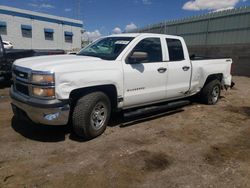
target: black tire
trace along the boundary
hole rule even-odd
[[[221,90],[221,82],[218,80],[213,80],[207,83],[206,84],[203,88],[200,94],[201,94],[200,96],[202,101],[206,104],[211,105],[215,105],[218,101],[220,96]]]
[[[74,108],[73,113],[72,119],[73,129],[76,134],[81,137],[88,139],[94,138],[102,134],[105,130],[109,120],[111,112],[111,104],[109,98],[102,92],[94,92],[86,95],[80,98],[77,102]],[[106,112],[101,112],[104,111]]]

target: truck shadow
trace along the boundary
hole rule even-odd
[[[148,121],[160,118],[165,116],[169,116],[183,111],[185,110],[179,108],[177,109],[165,111],[164,110],[148,113],[143,114],[133,117],[126,117],[128,118],[123,117],[123,114],[121,113],[114,114],[110,122],[110,125],[108,125],[112,127],[114,126],[118,126],[121,128],[123,128],[131,126]]]
[[[242,107],[244,113],[249,117],[250,117],[250,107]]]
[[[20,120],[14,117],[13,117],[11,121],[11,125],[12,127],[16,132],[29,139],[42,142],[57,142],[64,141],[66,137],[66,135],[70,133],[70,129],[69,126],[52,126],[36,124],[33,123],[25,120]]]
[[[11,87],[12,81],[0,81],[0,89],[3,89]]]
[[[86,142],[90,140],[83,138],[82,138],[73,133],[70,123],[69,125],[61,126],[52,126],[37,124],[35,124],[29,121],[25,120],[19,120],[13,116],[11,124],[12,127],[16,132],[29,139],[42,142],[60,142],[66,140],[67,136],[68,138],[74,141],[81,142]],[[178,108],[170,111],[163,111],[163,110],[145,114],[142,114],[136,117],[124,118],[122,113],[117,113],[113,114],[110,120],[109,127],[119,126],[121,128],[137,125],[137,124],[156,119],[163,117],[168,116],[184,111],[182,108]]]
[[[178,108],[180,109],[177,109],[169,111],[163,111],[163,110],[150,113],[141,114],[141,115],[134,117],[126,118],[124,117],[122,112],[118,113],[114,113],[111,117],[108,127],[114,127],[118,126],[121,128],[123,128],[137,125],[137,124],[152,120],[161,118],[167,116],[168,116],[184,111],[182,108]],[[76,135],[72,132],[69,137],[72,140],[79,142],[84,142],[89,141]]]
[[[168,116],[184,111],[185,110],[178,108],[180,109],[177,109],[169,111],[160,111],[144,114],[139,115],[139,116],[127,118],[124,117],[122,112],[118,113],[114,113],[111,117],[108,127],[113,127],[118,126],[121,128],[125,128],[130,126],[134,126],[141,123],[152,120]],[[84,142],[89,141],[89,140],[82,138],[76,135],[72,132],[71,133],[69,137],[72,140],[80,142]]]

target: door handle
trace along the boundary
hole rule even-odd
[[[191,68],[189,66],[186,66],[182,67],[183,71],[187,71]]]
[[[163,73],[167,71],[167,68],[164,68],[162,67],[158,69],[159,74],[160,73]]]

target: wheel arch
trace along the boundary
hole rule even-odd
[[[99,91],[105,93],[108,97],[111,103],[112,110],[113,109],[117,109],[118,103],[118,94],[117,89],[115,85],[110,84],[108,85],[100,85],[87,87],[79,88],[75,89],[71,91],[69,97],[70,95],[71,107],[72,105],[71,109],[73,109],[73,108],[76,103],[78,99],[85,95],[90,93]]]
[[[214,80],[219,80],[222,84],[223,74],[221,73],[216,73],[218,74],[214,74],[208,75],[203,85],[203,87],[209,83],[210,82]]]

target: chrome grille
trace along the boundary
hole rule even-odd
[[[24,79],[28,79],[28,73],[26,72],[21,71],[16,69],[14,69],[13,72],[16,76],[21,78]]]
[[[25,95],[29,96],[29,89],[27,85],[24,85],[19,83],[15,83],[15,87],[17,91]]]

